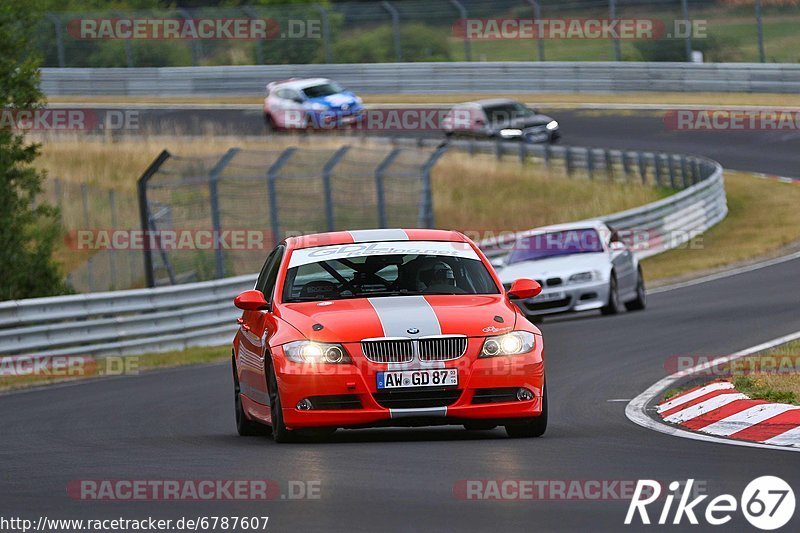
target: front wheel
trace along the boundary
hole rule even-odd
[[[270,408],[272,423],[272,434],[273,440],[277,443],[286,443],[294,441],[294,433],[287,429],[284,423],[280,398],[277,383],[277,379],[271,363],[268,368],[268,391],[270,403]]]
[[[601,308],[601,313],[604,315],[613,315],[619,313],[620,307],[618,285],[616,277],[612,274],[609,284],[609,291],[608,302],[605,306]]]
[[[539,416],[533,417],[511,424],[505,426],[506,433],[511,438],[532,438],[541,437],[546,431],[548,419],[548,411],[547,390],[545,386],[543,390],[542,403],[542,411]]]
[[[636,299],[625,303],[625,306],[628,311],[633,311],[644,310],[646,307],[646,293],[643,275],[641,268],[638,270],[637,287],[637,294]]]

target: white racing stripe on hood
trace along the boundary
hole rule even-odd
[[[364,242],[377,241],[410,240],[405,231],[401,229],[372,229],[370,230],[354,230],[348,232],[356,243]]]
[[[375,310],[381,324],[385,337],[403,337],[415,339],[426,336],[441,334],[441,328],[438,318],[433,309],[423,296],[394,296],[396,297],[368,298],[369,302]],[[389,363],[387,370],[404,370],[426,368],[444,368],[444,363],[440,361],[430,362],[423,362],[419,359],[415,342],[415,357],[410,363]],[[407,331],[411,327],[419,330],[418,334],[411,334]]]

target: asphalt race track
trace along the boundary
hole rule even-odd
[[[467,432],[459,428],[342,430],[324,444],[275,445],[266,437],[238,438],[233,421],[232,381],[229,364],[173,370],[0,396],[0,423],[4,489],[0,507],[2,516],[66,518],[168,518],[207,516],[270,516],[270,531],[575,531],[621,530],[629,501],[464,501],[453,494],[459,480],[514,479],[547,480],[702,480],[711,497],[728,492],[738,498],[747,483],[760,475],[779,475],[797,489],[800,485],[800,462],[794,453],[699,442],[669,436],[633,425],[624,415],[626,400],[635,396],[667,374],[664,363],[673,355],[723,355],[800,330],[800,259],[759,270],[650,296],[648,311],[609,317],[594,316],[545,321],[543,328],[547,357],[551,423],[543,439],[507,439],[503,431]],[[714,134],[706,141],[672,139],[662,142],[663,132],[648,132],[649,120],[586,118],[580,113],[553,112],[562,122],[569,143],[699,152],[731,166],[791,175],[790,142],[746,141],[748,134]],[[72,500],[65,492],[68,482],[82,479],[272,479],[286,492],[287,480],[320,481],[321,496],[318,500],[254,502],[97,502]],[[728,144],[726,135],[740,135],[753,159]],[[739,511],[725,529],[749,527]],[[797,515],[784,529],[797,531]],[[661,505],[650,513],[657,520]]]

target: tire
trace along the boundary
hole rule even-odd
[[[267,133],[272,133],[277,131],[277,127],[272,116],[268,113],[264,113],[264,120],[265,128]]]
[[[286,443],[293,442],[295,439],[293,432],[287,429],[284,423],[282,412],[282,407],[275,374],[273,367],[270,363],[267,368],[268,390],[272,423],[272,436],[275,443]]]
[[[645,310],[647,302],[646,297],[646,292],[643,274],[641,268],[638,269],[637,288],[637,295],[636,299],[625,303],[625,306],[628,311],[636,311]]]
[[[608,302],[605,306],[601,308],[601,313],[604,315],[614,315],[618,313],[620,309],[619,293],[616,276],[612,273],[611,279],[609,283],[609,297]]]
[[[547,390],[545,386],[543,393],[543,400],[542,411],[539,416],[523,419],[520,423],[508,424],[504,427],[509,438],[534,438],[541,437],[546,431],[548,419],[548,409]]]
[[[234,384],[235,407],[235,419],[237,431],[240,436],[253,436],[264,435],[268,433],[268,428],[260,423],[248,419],[242,405],[240,387],[234,358],[232,360]]]

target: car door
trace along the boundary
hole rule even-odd
[[[238,334],[239,340],[239,359],[240,385],[242,393],[259,403],[269,405],[264,370],[264,358],[266,354],[270,336],[275,333],[274,326],[275,322],[270,309],[261,310],[245,311],[238,320],[240,326]],[[261,291],[268,303],[272,304],[276,281],[285,249],[284,245],[279,245],[269,255],[259,276],[254,288]]]
[[[631,250],[620,238],[617,232],[612,229],[610,238],[609,247],[612,262],[617,278],[619,295],[624,296],[630,295],[636,290],[637,274],[634,256]]]

